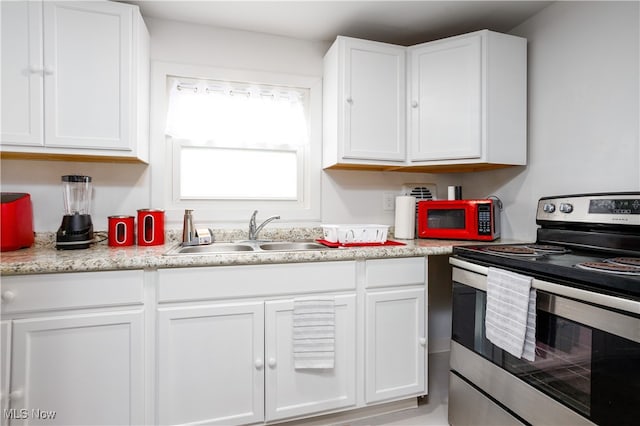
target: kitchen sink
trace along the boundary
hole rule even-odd
[[[321,244],[313,242],[272,242],[270,243],[266,243],[259,245],[260,249],[270,251],[288,251],[311,250],[315,250],[328,248]]]
[[[214,243],[208,245],[186,246],[178,245],[166,252],[165,255],[173,255],[196,254],[202,255],[207,254],[212,254],[236,252],[246,252],[255,251],[255,246],[247,244],[225,243]]]
[[[179,244],[167,251],[165,255],[171,256],[178,255],[201,255],[239,252],[287,251],[297,251],[326,249],[327,247],[321,244],[309,241],[279,241],[275,242],[253,241],[243,241],[236,243],[215,243],[207,245],[187,246],[183,246]]]

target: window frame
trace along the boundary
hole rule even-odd
[[[151,207],[165,209],[166,223],[173,224],[182,223],[184,209],[195,209],[194,215],[197,222],[210,223],[243,223],[248,221],[252,212],[258,209],[260,218],[279,214],[282,222],[319,222],[321,214],[320,206],[322,107],[322,78],[280,73],[210,67],[151,61],[151,118],[150,129],[151,195]],[[199,200],[195,199],[181,200],[175,196],[174,185],[179,185],[179,171],[175,170],[174,161],[176,146],[186,142],[182,140],[173,140],[164,134],[168,103],[167,80],[173,76],[196,79],[247,82],[276,86],[282,86],[303,88],[309,91],[308,113],[309,123],[309,145],[300,147],[303,178],[298,190],[301,195],[300,200]]]

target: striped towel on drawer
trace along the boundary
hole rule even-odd
[[[299,369],[306,369],[313,368],[317,369],[334,368],[335,348],[335,303],[333,298],[294,299],[293,320],[293,346],[294,368]]]

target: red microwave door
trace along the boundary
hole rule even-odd
[[[434,206],[424,207],[419,213],[419,237],[436,238],[465,239],[474,236],[473,228],[475,228],[473,217],[472,210],[463,205],[453,206]]]

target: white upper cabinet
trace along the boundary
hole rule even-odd
[[[81,2],[2,2],[2,156],[20,157],[56,155],[117,158],[128,160],[148,161],[148,110],[149,36],[137,6],[107,1]]]
[[[417,161],[468,158],[479,158],[481,154],[481,41],[479,37],[466,37],[455,41],[430,43],[410,50],[411,70],[411,131],[411,161]]]
[[[405,77],[406,51],[405,47],[339,36],[324,58],[323,109],[323,167],[351,168],[360,165],[402,165],[405,159],[406,135],[406,88]]]
[[[410,154],[409,165],[472,165],[476,167],[487,167],[503,165],[525,165],[526,159],[526,39],[484,30],[478,32],[414,46],[409,48],[409,150]]]
[[[2,107],[1,116],[2,144],[43,146],[43,85],[44,81],[42,19],[42,3],[25,1],[17,2],[1,2],[1,73]]]
[[[408,47],[342,37],[338,37],[324,58],[323,168],[423,171],[467,171],[526,164],[526,144],[527,76],[526,39],[484,30],[468,34]]]

